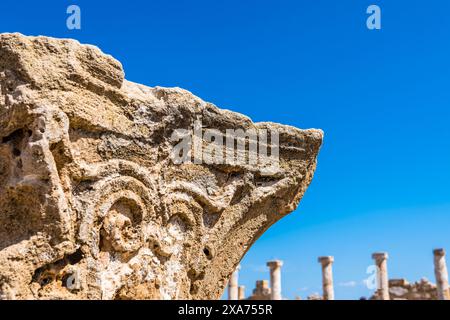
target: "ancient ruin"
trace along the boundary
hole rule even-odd
[[[388,254],[383,252],[379,253],[374,253],[372,256],[373,259],[377,268],[377,287],[376,296],[378,296],[380,300],[390,300],[389,291],[389,284],[387,268],[387,264]]]
[[[238,281],[240,266],[238,265],[233,273],[232,273],[228,282],[228,299],[231,300],[239,300],[239,289],[238,285],[239,279]]]
[[[77,41],[25,36],[18,34],[0,34],[0,299],[216,299],[220,297],[231,274],[249,248],[271,225],[296,208],[313,177],[323,134],[319,129],[304,130],[272,123],[254,123],[243,115],[218,108],[179,88],[148,87],[127,81],[120,63],[93,46],[81,45]],[[191,130],[196,121],[203,123],[199,130],[212,129],[226,134],[227,129],[276,132],[277,139],[259,141],[259,148],[272,148],[276,141],[279,161],[278,170],[267,170],[267,163],[222,163],[210,160],[223,152],[234,157],[235,151],[204,135],[192,142],[212,151],[203,155],[203,161],[175,163],[170,155],[181,138],[178,133]],[[246,136],[235,142],[245,144]],[[280,293],[275,285],[274,299]],[[244,151],[243,158],[251,158]]]
[[[450,300],[450,293],[449,288],[448,273],[445,258],[445,251],[442,249],[436,249],[433,251],[434,257],[435,275],[436,279],[437,295],[440,300]]]
[[[247,299],[251,300],[271,300],[271,289],[269,286],[269,281],[267,280],[258,280],[257,282],[256,280],[256,285],[252,295]]]
[[[283,300],[281,289],[281,268],[283,264],[283,261],[279,260],[268,261],[267,264],[270,274],[270,288],[268,280],[260,280],[256,281],[256,286],[251,296],[245,297],[245,286],[239,286],[239,282],[238,284],[240,266],[237,267],[230,278],[228,285],[228,300],[245,300],[243,299],[252,300]]]
[[[439,300],[437,293],[436,286],[426,279],[424,278],[417,282],[410,283],[405,279],[393,279],[389,280],[389,290],[390,300]],[[376,295],[371,299],[377,299],[378,297]]]
[[[446,264],[444,249],[433,249],[435,272],[437,285],[433,284],[428,279],[423,278],[419,281],[410,284],[406,279],[388,279],[387,264],[388,254],[384,252],[379,252],[372,254],[376,267],[377,287],[374,293],[369,299],[372,300],[450,300],[450,290],[448,284],[448,274]],[[284,263],[279,260],[266,262],[269,268],[271,281],[269,286],[269,280],[258,280],[252,295],[246,298],[244,292],[245,287],[239,286],[238,279],[238,273],[241,267],[237,268],[230,279],[229,288],[239,288],[239,294],[228,291],[228,300],[236,300],[236,295],[238,300],[275,300],[286,299],[281,292],[281,267]],[[335,300],[333,281],[333,275],[332,266],[334,262],[334,256],[323,256],[318,258],[322,268],[322,282],[323,294],[314,293],[307,296],[306,300]],[[294,300],[301,300],[301,296],[296,296]],[[361,297],[360,300],[367,300],[367,297]]]
[[[282,299],[281,290],[281,267],[283,264],[283,262],[279,260],[273,260],[275,261],[270,261],[266,264],[270,269],[271,293],[270,291],[271,296],[271,300],[280,300]]]
[[[319,259],[318,260],[322,267],[322,277],[323,295],[323,299],[326,300],[334,300],[334,291],[333,280],[332,265],[334,261],[334,257],[330,256],[322,256],[324,257],[319,257]]]

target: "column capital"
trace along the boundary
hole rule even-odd
[[[279,260],[275,260],[267,262],[267,266],[271,269],[278,268],[276,267],[281,267],[283,265],[283,261]]]
[[[436,248],[438,249],[434,249],[433,252],[434,256],[441,256],[439,257],[445,256],[445,250],[441,248]]]
[[[322,265],[326,265],[334,262],[334,257],[332,256],[322,256],[318,258],[318,262],[322,264]]]
[[[389,259],[388,258],[388,254],[385,252],[377,252],[372,254],[372,258],[377,261],[381,261]]]

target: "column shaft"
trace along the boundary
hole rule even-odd
[[[238,274],[240,267],[239,265],[234,272],[231,275],[228,285],[228,300],[238,300]]]
[[[445,251],[442,249],[435,249],[434,252],[434,260],[435,272],[437,291],[439,300],[450,300],[449,284],[448,279],[448,274],[445,257]]]
[[[282,299],[281,290],[281,267],[283,264],[283,262],[278,260],[274,260],[276,261],[271,261],[267,263],[270,269],[271,291],[271,300],[280,300]]]
[[[322,266],[322,273],[323,295],[323,299],[326,300],[334,300],[334,289],[333,282],[332,265],[334,261],[334,258],[330,256],[326,257],[320,257],[319,260]]]
[[[381,300],[390,300],[389,289],[389,284],[387,268],[387,259],[388,257],[387,253],[376,253],[372,255],[372,256],[375,261],[377,268],[377,276],[378,290],[378,294]]]

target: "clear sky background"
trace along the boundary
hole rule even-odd
[[[446,0],[369,0],[275,0],[103,1],[1,1],[0,32],[20,32],[25,34],[75,38],[84,43],[94,44],[123,63],[127,79],[152,86],[180,86],[216,105],[248,115],[255,121],[274,121],[302,128],[322,128],[326,135],[319,158],[317,172],[298,209],[275,225],[257,241],[242,261],[241,282],[250,294],[256,280],[270,278],[264,262],[272,258],[284,259],[282,293],[289,298],[321,292],[321,272],[317,257],[321,255],[335,255],[334,276],[337,299],[355,299],[372,293],[362,284],[373,251],[387,251],[391,255],[388,264],[390,278],[405,277],[412,282],[426,276],[434,282],[432,248],[439,247],[450,249],[450,125],[450,2]],[[382,30],[373,32],[366,28],[366,8],[372,4],[380,5],[382,12]],[[79,4],[82,14],[82,29],[70,31],[66,27],[66,7],[71,4]]]

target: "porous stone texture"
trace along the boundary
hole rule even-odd
[[[148,87],[127,81],[120,63],[93,46],[80,45],[77,41],[25,36],[18,34],[0,34],[0,299],[219,299],[231,274],[254,241],[274,223],[295,209],[312,179],[323,134],[321,130],[302,130],[272,123],[254,123],[243,115],[218,108],[179,88]],[[169,155],[176,142],[171,139],[175,129],[190,129],[199,118],[205,128],[212,128],[223,132],[227,129],[265,129],[279,131],[280,151],[280,170],[267,174],[262,165],[236,165],[195,163],[174,164]]]
[[[436,285],[424,278],[419,281],[413,283],[409,283],[406,279],[393,279],[389,280],[389,294],[391,300],[438,300],[438,296],[437,292]],[[381,298],[376,294],[370,299],[375,300],[380,300]]]

